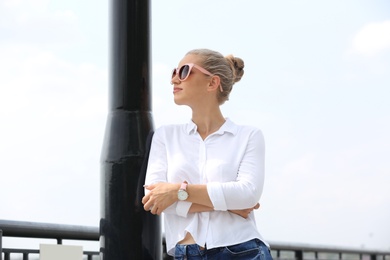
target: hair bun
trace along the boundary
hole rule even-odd
[[[241,58],[235,57],[233,55],[229,55],[225,57],[229,63],[233,72],[234,83],[240,81],[244,73],[244,62]]]

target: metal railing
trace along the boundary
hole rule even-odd
[[[0,260],[11,260],[11,255],[16,254],[23,254],[23,260],[29,260],[29,255],[39,255],[39,249],[20,249],[2,248],[2,237],[33,238],[43,238],[56,239],[58,244],[62,244],[62,240],[74,240],[95,241],[99,241],[99,227],[93,227],[55,224],[0,220]],[[390,251],[353,248],[348,248],[306,244],[292,243],[270,242],[271,248],[271,253],[274,259],[292,259],[296,260],[311,259],[346,259],[350,260],[354,259],[365,260],[390,260]],[[99,251],[84,251],[83,254],[88,260],[99,259]],[[163,238],[163,245],[164,251],[163,260],[173,259],[167,255],[165,251],[165,241]]]
[[[52,224],[46,223],[28,222],[4,220],[0,220],[0,260],[10,260],[11,255],[22,254],[24,260],[30,260],[29,255],[39,255],[39,249],[24,249],[2,248],[2,241],[3,237],[33,238],[46,239],[55,239],[59,245],[65,240],[99,241],[99,228],[97,227],[80,226],[72,225]],[[90,260],[99,255],[99,252],[91,251],[84,251],[83,254]]]
[[[362,260],[390,260],[390,250],[387,251],[383,250],[374,250],[359,248],[353,248],[332,246],[328,246],[308,244],[296,243],[292,243],[270,242],[272,256],[276,259],[295,259],[299,260],[308,259],[346,259],[351,260],[355,259]]]

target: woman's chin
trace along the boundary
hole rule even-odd
[[[177,105],[185,105],[185,103],[182,99],[175,97],[174,98],[174,103]]]

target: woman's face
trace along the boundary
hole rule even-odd
[[[192,68],[188,77],[184,81],[180,81],[177,74],[172,79],[174,99],[175,103],[179,105],[187,105],[192,106],[202,101],[207,93],[207,87],[210,81],[210,77],[200,71],[196,67]],[[193,63],[197,65],[201,66],[200,58],[196,55],[189,54],[184,57],[178,64],[178,68],[182,67],[184,64]]]

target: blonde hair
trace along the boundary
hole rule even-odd
[[[220,53],[212,50],[206,49],[195,49],[188,52],[187,55],[191,54],[200,56],[202,64],[198,64],[213,74],[219,76],[221,83],[222,91],[218,92],[217,97],[219,103],[222,104],[229,99],[229,95],[232,90],[233,85],[237,82],[240,81],[244,73],[244,63],[242,59],[231,55],[225,57]]]

